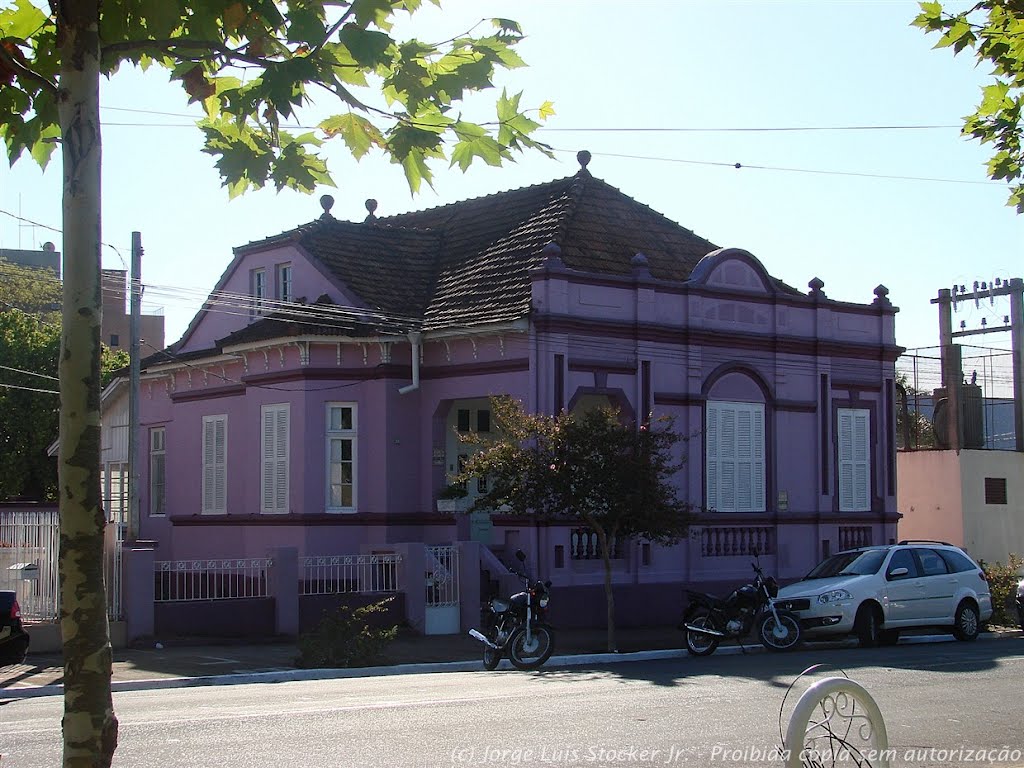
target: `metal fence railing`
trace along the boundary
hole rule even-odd
[[[1015,450],[1012,354],[1011,350],[959,344],[961,357],[960,398],[963,447],[996,450]],[[898,447],[903,450],[923,450],[946,447],[943,421],[950,417],[944,410],[947,395],[943,387],[941,349],[934,347],[909,350],[896,361],[897,380],[907,395],[904,403],[902,394],[897,396],[896,436]]]
[[[452,606],[459,604],[458,549],[453,546],[426,546],[426,607]]]
[[[156,577],[155,602],[204,601],[268,597],[270,593],[269,584],[269,572],[273,562],[270,558],[191,560],[179,561],[159,561],[155,563]]]
[[[0,589],[16,591],[24,620],[33,621],[55,621],[60,614],[58,566],[60,534],[59,513],[56,509],[37,510],[0,510]]]
[[[398,591],[401,556],[397,554],[380,554],[376,555],[350,555],[303,557],[300,590],[301,595],[315,595],[353,593],[388,593]]]

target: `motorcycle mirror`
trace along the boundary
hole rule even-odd
[[[516,558],[521,562],[525,562],[526,556],[522,549],[518,549],[515,554]]]

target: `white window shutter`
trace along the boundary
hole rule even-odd
[[[757,403],[738,403],[718,401],[707,403],[706,459],[707,508],[725,512],[765,511],[765,486],[764,405]]]
[[[202,513],[226,513],[226,415],[203,417],[202,494]]]
[[[289,405],[264,406],[262,410],[261,435],[261,511],[271,513],[288,512],[288,453]]]
[[[870,461],[870,412],[866,409],[839,409],[837,444],[839,476],[838,490],[840,511],[870,511],[871,496]]]
[[[719,502],[719,487],[720,479],[718,454],[719,446],[719,434],[718,423],[719,409],[716,403],[708,403],[707,410],[706,433],[706,504],[707,508],[713,510],[718,508]]]

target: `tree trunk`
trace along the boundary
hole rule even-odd
[[[618,652],[615,629],[615,609],[612,578],[612,571],[611,554],[609,548],[609,535],[600,526],[593,526],[597,532],[604,566],[604,584],[606,597],[607,652]]]
[[[59,459],[61,633],[63,640],[65,705],[62,723],[64,743],[63,764],[66,768],[108,768],[117,743],[117,722],[113,709],[111,691],[112,660],[104,583],[104,517],[100,488],[100,330],[101,308],[100,259],[101,151],[99,117],[99,0],[59,0],[56,5],[61,65],[58,99],[62,141],[63,171],[63,285],[62,335],[59,371],[61,397]]]

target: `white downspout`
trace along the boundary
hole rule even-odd
[[[420,380],[420,350],[422,335],[420,332],[413,332],[408,335],[411,344],[412,366],[412,383],[403,387],[399,388],[398,392],[403,395],[418,389]]]

